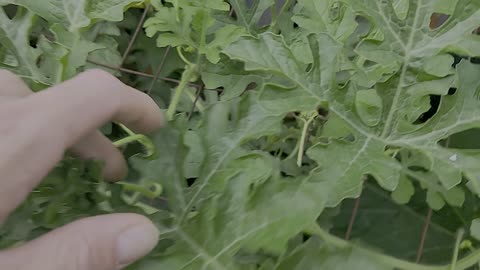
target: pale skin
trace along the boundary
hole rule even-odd
[[[39,93],[33,93],[19,77],[5,70],[0,70],[0,224],[2,224],[15,209],[41,181],[63,157],[67,150],[81,158],[104,160],[105,164],[104,175],[107,180],[120,180],[126,175],[127,169],[126,162],[121,154],[103,134],[96,130],[109,121],[119,122],[140,133],[150,133],[161,127],[163,123],[162,113],[150,97],[127,86],[108,73],[100,70],[87,71],[68,81]],[[83,219],[53,231],[28,243],[11,249],[0,251],[0,265],[2,269],[17,270],[114,270],[124,268],[149,252],[156,245],[159,233],[152,223],[145,217],[133,214],[114,214]]]

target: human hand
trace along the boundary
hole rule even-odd
[[[22,80],[8,71],[0,70],[0,162],[0,226],[8,216],[55,166],[63,157],[66,149],[83,158],[93,158],[105,161],[104,176],[110,180],[121,179],[126,175],[127,167],[122,155],[105,136],[96,130],[109,120],[122,123],[138,132],[147,133],[159,128],[163,121],[161,111],[148,96],[125,85],[106,72],[99,70],[88,71],[71,80],[42,92],[32,93]],[[83,219],[53,231],[27,244],[0,252],[0,269],[16,270],[114,270],[123,268],[147,253],[156,245],[158,238],[158,231],[147,218],[133,214],[114,214]]]

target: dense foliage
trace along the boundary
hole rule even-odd
[[[134,134],[113,123],[101,129],[125,149],[131,168],[128,180],[109,185],[101,180],[101,163],[67,157],[0,229],[0,248],[21,243],[78,218],[90,215],[126,211],[147,214],[163,232],[158,246],[148,258],[130,267],[137,270],[164,269],[257,269],[261,270],[324,269],[472,269],[480,260],[479,242],[480,148],[478,141],[480,122],[480,68],[475,57],[480,57],[480,37],[475,32],[480,25],[480,0],[304,0],[292,1],[256,0],[249,4],[242,0],[152,0],[147,3],[139,0],[0,0],[0,60],[2,67],[18,73],[37,91],[66,80],[85,69],[98,67],[95,63],[114,67],[122,65],[150,75],[163,62],[158,78],[177,78],[180,83],[130,75],[106,68],[126,82],[151,95],[165,111],[169,125],[149,138],[143,137],[135,144],[124,145]],[[435,210],[426,237],[422,262],[441,266],[425,266],[414,263],[428,208]],[[144,10],[149,5],[148,17],[129,56],[121,59]],[[354,198],[362,197],[350,241],[342,240],[350,220]],[[436,13],[448,16],[447,22],[437,25],[430,20]]]

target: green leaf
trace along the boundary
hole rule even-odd
[[[448,203],[449,204],[456,207],[462,207],[465,201],[465,195],[464,191],[460,188],[459,187],[455,187],[443,193],[443,195],[445,199]]]
[[[474,219],[472,222],[470,229],[470,232],[471,236],[478,240],[480,240],[480,219]]]
[[[338,249],[330,247],[326,244],[317,239],[310,239],[300,247],[284,258],[277,268],[269,268],[267,269],[290,270],[304,270],[327,269],[337,270],[348,269],[389,270],[394,270],[391,267],[372,259],[367,256],[358,248],[350,249]]]
[[[190,179],[199,177],[200,172],[203,161],[205,158],[205,151],[202,147],[202,141],[200,136],[196,132],[190,131],[185,134],[184,141],[185,146],[187,146],[189,150],[187,155],[185,159],[184,168],[186,178]]]
[[[301,0],[295,7],[295,14],[291,19],[300,26],[303,32],[310,34],[313,33],[327,32],[336,40],[343,42],[347,40],[351,34],[353,34],[356,29],[358,24],[355,20],[355,13],[351,8],[343,5],[340,1],[332,0],[323,1],[307,0]]]
[[[0,64],[22,76],[35,91],[60,83],[87,69],[98,67],[93,62],[123,69],[105,68],[127,84],[148,94],[163,108],[168,108],[169,123],[149,138],[143,135],[153,155],[146,157],[141,144],[131,144],[122,151],[129,162],[129,176],[116,185],[102,182],[102,162],[84,161],[66,157],[0,228],[0,248],[8,248],[23,244],[65,224],[92,215],[130,212],[146,215],[161,231],[159,244],[147,257],[128,267],[133,270],[182,269],[203,270],[344,269],[467,269],[477,263],[480,252],[473,250],[478,243],[462,244],[456,267],[450,265],[458,228],[471,225],[474,237],[480,191],[480,151],[475,135],[480,126],[480,83],[479,48],[480,2],[469,0],[297,0],[165,0],[81,0],[0,0]],[[101,130],[112,140],[125,137],[125,130],[109,123]],[[422,265],[415,263],[421,236],[425,236]],[[145,32],[136,29],[144,13],[146,17]],[[425,233],[426,214],[430,207],[434,210]],[[433,25],[431,18],[448,17],[445,23]],[[128,48],[130,53],[124,60],[120,52]],[[351,241],[342,240],[348,230]]]
[[[144,0],[89,0],[87,7],[88,17],[94,20],[102,20],[118,22],[123,20],[124,16],[124,12],[130,5],[144,2]]]
[[[386,192],[372,183],[366,183],[360,202],[356,219],[351,234],[351,238],[354,243],[362,244],[376,250],[380,250],[385,254],[409,261],[415,261],[419,242],[427,216],[428,205],[424,203],[424,195],[417,193],[410,199],[410,203],[406,205],[400,205]],[[456,236],[457,224],[449,228],[445,223],[459,218],[453,213],[444,220],[438,220],[444,216],[449,207],[445,207],[440,212],[434,211],[426,237],[422,259],[422,264],[441,264],[450,262]],[[355,202],[354,200],[347,200],[341,207],[340,212],[334,220],[331,233],[340,237],[345,236]],[[392,242],[397,243],[392,246]]]
[[[27,8],[36,14],[42,17],[51,23],[58,23],[64,25],[68,31],[72,32],[90,25],[91,19],[87,15],[85,11],[88,1],[89,0],[48,0],[44,1],[26,0],[10,1],[10,3],[26,7]]]
[[[206,51],[206,56],[208,60],[212,63],[218,63],[220,60],[220,56],[221,50],[229,45],[235,41],[241,36],[245,33],[243,29],[232,25],[227,25],[215,31],[215,39],[211,41],[204,50]]]
[[[121,198],[116,198],[113,194],[113,187],[103,181],[101,172],[103,167],[102,163],[94,161],[84,161],[66,157],[43,181],[30,195],[19,208],[0,229],[2,236],[0,240],[0,246],[4,247],[21,244],[37,237],[39,233],[43,233],[88,216],[112,213],[114,208],[117,211],[126,211],[134,213],[143,213],[141,209],[128,204]]]
[[[428,191],[427,192],[427,196],[426,201],[432,209],[437,210],[437,211],[443,208],[445,204],[445,202],[441,195],[438,193],[430,190]]]
[[[235,12],[237,19],[237,23],[241,25],[250,33],[254,33],[260,25],[260,21],[264,15],[267,10],[275,4],[275,0],[265,0],[253,1],[251,5],[249,5],[249,1],[235,0],[230,0],[229,2]]]
[[[454,62],[454,58],[450,55],[438,55],[440,56],[435,56],[430,58],[425,61],[424,66],[424,70],[429,74],[439,77],[444,77],[453,74],[454,72],[453,68],[451,68]]]
[[[39,50],[30,46],[29,35],[32,29],[35,19],[34,15],[29,12],[18,12],[16,16],[11,20],[2,8],[0,11],[0,42],[2,45],[8,52],[10,56],[15,58],[14,62],[18,62],[18,67],[15,69],[17,73],[25,77],[30,78],[36,81],[45,81],[46,79],[36,65],[36,62],[41,53]]]
[[[459,2],[462,2],[458,0],[449,1],[447,0],[439,0],[435,2],[435,4],[434,11],[439,13],[448,14],[452,14],[455,10],[455,9]]]
[[[65,0],[47,0],[43,1],[29,0],[7,0],[2,2],[23,6],[45,19],[51,23],[58,23],[63,25],[67,28],[69,32],[73,32],[88,26],[92,23],[92,20],[98,20],[119,21],[123,19],[123,13],[125,8],[130,4],[144,2],[141,0]]]
[[[214,64],[220,62],[220,53],[222,49],[245,34],[244,28],[233,25],[224,25],[216,19],[214,11],[228,11],[230,6],[222,1],[210,0],[200,4],[195,1],[185,1],[183,2],[173,1],[173,7],[168,7],[158,4],[157,12],[154,17],[148,18],[144,25],[146,29],[147,36],[152,37],[160,32],[156,42],[159,47],[173,46],[176,47],[184,47],[188,50],[193,47],[196,50],[198,55],[204,54],[209,61]]]
[[[184,158],[183,136],[171,128],[165,129],[156,135],[154,139],[157,146],[163,149],[163,154],[155,160],[133,159],[134,165],[144,177],[162,177],[166,195],[174,206],[170,240],[175,240],[174,245],[169,248],[170,256],[153,263],[154,259],[141,264],[139,269],[149,269],[149,266],[191,269],[206,268],[221,269],[234,267],[236,263],[233,256],[241,249],[252,251],[263,249],[278,253],[282,251],[289,239],[315,220],[324,203],[324,190],[321,186],[303,182],[302,179],[283,179],[275,173],[275,159],[269,155],[261,152],[246,152],[242,145],[249,141],[277,132],[281,118],[266,114],[259,109],[253,95],[247,95],[241,100],[234,100],[217,104],[209,109],[204,126],[200,129],[202,141],[195,141],[203,146],[189,144],[192,148],[206,153],[205,161],[193,186],[187,189],[186,184],[177,168],[189,161]],[[232,123],[228,119],[229,111],[236,107],[231,105],[240,106]],[[275,237],[271,237],[271,231],[276,231]]]
[[[55,36],[55,43],[68,50],[68,54],[60,60],[63,62],[64,69],[63,73],[62,80],[68,79],[72,77],[77,74],[78,69],[86,64],[86,61],[89,54],[94,51],[105,48],[105,47],[87,40],[83,38],[80,34],[68,32],[62,25],[56,24],[51,26],[51,30]]]
[[[353,142],[338,140],[332,140],[330,144],[326,145],[321,144],[314,146],[307,151],[308,156],[319,163],[321,169],[313,173],[312,180],[316,179],[323,180],[331,179],[332,185],[332,189],[329,194],[329,205],[336,205],[345,198],[358,196],[362,188],[363,180],[364,176],[368,174],[373,176],[383,188],[393,191],[397,188],[401,167],[384,154],[384,146],[378,141],[371,139],[358,139]]]
[[[428,84],[442,85],[441,94],[446,95],[450,86],[444,83],[446,79],[421,81],[412,74],[422,62],[420,57],[435,56],[443,51],[453,52],[451,42],[476,39],[470,32],[477,26],[480,13],[470,10],[463,22],[456,25],[446,24],[436,31],[435,36],[423,35],[422,28],[431,32],[428,22],[419,18],[426,18],[435,9],[434,1],[427,3],[410,3],[409,16],[404,22],[392,17],[391,21],[385,21],[386,15],[394,12],[389,4],[372,1],[344,1],[354,11],[372,14],[371,22],[374,28],[382,32],[383,38],[378,42],[374,43],[366,39],[359,44],[365,44],[355,50],[365,65],[365,58],[379,67],[397,63],[386,78],[378,77],[374,88],[381,98],[384,109],[379,117],[380,109],[376,109],[373,118],[365,117],[364,111],[355,112],[356,96],[364,83],[354,78],[348,86],[343,87],[333,84],[336,72],[345,71],[355,74],[358,70],[347,64],[340,48],[343,44],[334,41],[326,35],[310,35],[310,45],[313,55],[319,56],[311,68],[300,62],[281,38],[267,33],[255,38],[244,38],[228,47],[225,51],[230,58],[245,62],[246,71],[274,74],[274,79],[265,82],[260,98],[260,104],[266,109],[275,113],[316,110],[317,106],[328,103],[328,110],[349,125],[354,139],[351,143],[331,143],[326,147],[322,146],[322,154],[315,157],[320,167],[321,179],[332,179],[338,186],[332,194],[332,204],[338,203],[344,198],[358,195],[362,177],[371,172],[384,188],[394,190],[398,183],[399,165],[395,159],[383,153],[389,147],[418,151],[432,160],[432,170],[436,170],[444,187],[448,190],[461,182],[461,174],[473,175],[473,164],[476,154],[441,147],[436,143],[455,133],[475,127],[476,90],[478,86],[479,67],[464,62],[456,68],[460,83],[457,94],[444,97],[441,108],[433,118],[425,124],[415,125],[415,115],[420,115],[426,101],[416,88],[423,84],[424,92],[431,93],[436,89]],[[349,160],[342,166],[324,166],[332,160]],[[347,174],[359,163],[362,169],[351,175]],[[460,107],[453,108],[457,98],[461,100]],[[380,101],[369,99],[375,104],[374,108],[379,108]],[[471,186],[476,186],[475,177],[467,177],[472,181]],[[456,31],[460,24],[469,30]],[[436,40],[443,35],[442,42],[433,42],[432,38]],[[370,128],[374,120],[380,124]],[[460,157],[469,162],[457,162]],[[410,122],[406,124],[404,118],[408,116]],[[376,160],[378,165],[372,164],[371,160]],[[478,55],[472,51],[471,56]]]
[[[38,44],[38,48],[43,51],[42,57],[40,63],[40,69],[47,78],[50,78],[49,83],[54,82],[61,82],[63,78],[64,74],[65,67],[62,63],[63,60],[68,57],[69,52],[68,49],[57,43],[53,43],[43,36],[39,40]]]
[[[100,20],[121,20],[123,16],[123,10],[130,4],[137,1],[86,1],[52,0],[42,2],[26,0],[19,1],[5,1],[1,4],[13,3],[26,8],[31,11],[25,12],[20,6],[14,19],[10,20],[2,9],[0,15],[1,33],[0,42],[8,51],[8,56],[17,58],[8,61],[18,62],[18,67],[14,67],[13,71],[21,76],[46,85],[56,84],[72,77],[87,64],[87,56],[94,51],[93,60],[105,60],[104,64],[114,64],[119,61],[116,42],[105,37],[98,41],[96,35],[111,34],[119,34],[118,30],[111,26],[105,31],[114,31],[107,33],[102,33],[106,28],[102,25],[93,31],[86,30],[81,33],[79,29],[84,29]],[[36,25],[36,31],[40,32],[36,46],[30,45],[30,35],[32,34],[34,21],[40,19],[32,14],[36,14],[49,22],[49,29],[41,29],[47,26],[42,24]],[[87,14],[86,5],[90,5],[90,10],[94,15]],[[111,15],[110,17],[102,15],[99,8]],[[95,52],[101,48],[103,52]],[[11,29],[16,29],[14,34]]]
[[[392,192],[391,196],[394,201],[399,204],[407,204],[415,193],[415,189],[411,181],[405,177],[402,177],[397,188],[394,192]]]
[[[395,13],[397,16],[399,20],[404,20],[407,18],[409,10],[410,3],[409,0],[394,0],[393,2],[393,6]]]
[[[275,113],[283,113],[295,111],[312,111],[317,109],[324,99],[321,93],[331,86],[335,68],[336,56],[341,47],[334,40],[327,35],[321,34],[315,37],[316,42],[318,42],[319,52],[314,53],[314,55],[320,55],[319,63],[311,73],[305,73],[306,65],[297,59],[281,37],[269,33],[259,35],[259,39],[251,38],[246,38],[235,43],[228,47],[225,51],[231,58],[246,62],[245,69],[249,71],[267,72],[279,76],[292,82],[284,86],[276,83],[265,83],[262,90],[260,98],[261,105],[266,109]]]
[[[103,48],[92,51],[88,54],[88,60],[113,66],[120,66],[122,59],[122,57],[118,50],[118,44],[116,40],[112,37],[108,36],[99,36],[94,42]],[[119,71],[115,71],[107,68],[104,68],[105,71],[113,73],[115,75],[120,75]],[[86,69],[91,68],[99,68],[96,65],[87,63],[85,66]]]
[[[375,89],[371,89],[369,90],[361,90],[356,93],[355,107],[359,116],[362,120],[367,126],[375,126],[380,122],[383,109],[382,99],[378,95]]]
[[[178,169],[182,167],[186,153],[186,149],[183,143],[183,138],[181,132],[173,128],[168,128],[162,130],[153,137],[153,140],[157,148],[162,149],[162,154],[154,159],[145,159],[141,157],[133,157],[131,161],[132,162],[132,166],[140,172],[143,178],[155,180],[155,181],[163,185],[165,195],[172,204],[171,208],[174,213],[180,213],[186,205],[186,200],[184,190],[186,187],[186,183],[183,177],[183,171]]]
[[[262,76],[246,74],[246,73],[239,69],[239,66],[234,64],[229,64],[224,61],[217,64],[209,64],[204,67],[201,74],[206,89],[222,89],[222,100],[226,101],[238,97],[248,90],[252,90],[258,88],[262,83]]]

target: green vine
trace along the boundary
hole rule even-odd
[[[305,150],[305,146],[307,138],[308,129],[311,123],[318,117],[318,113],[316,112],[313,112],[309,113],[302,113],[300,117],[297,118],[302,122],[303,122],[303,127],[300,140],[299,140],[298,144],[297,165],[299,167],[301,167],[303,162],[303,158]]]
[[[129,135],[126,137],[121,139],[114,142],[112,143],[117,147],[122,147],[132,143],[137,143],[135,142],[141,143],[145,150],[145,157],[152,157],[155,153],[155,146],[151,139],[145,135],[141,134],[137,134],[132,131],[128,128],[122,124],[117,124]]]
[[[196,76],[197,72],[197,65],[193,64],[189,65],[188,65],[182,75],[182,78],[176,90],[169,107],[168,108],[167,113],[167,117],[168,121],[172,121],[174,118],[176,111],[176,109],[180,101],[182,95],[184,91],[192,79]]]

